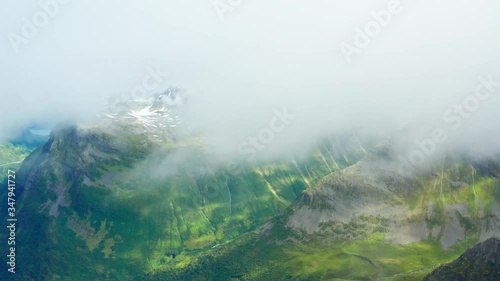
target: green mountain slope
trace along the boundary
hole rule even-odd
[[[3,143],[5,144],[0,144],[0,183],[4,180],[7,174],[9,169],[13,170],[17,170],[21,165],[23,160],[34,150],[30,148],[25,145],[21,144]]]
[[[188,265],[178,264],[158,270],[145,280],[420,280],[440,264],[448,262],[456,258],[468,247],[500,233],[500,181],[496,164],[499,160],[477,161],[461,158],[448,158],[424,172],[409,177],[398,174],[393,155],[380,153],[353,166],[325,177],[315,188],[304,191],[297,201],[289,207],[285,213],[259,229],[224,247],[217,249]]]
[[[131,134],[110,135],[99,130],[69,127],[56,129],[47,143],[37,149],[26,158],[17,174],[16,202],[18,222],[16,251],[17,261],[17,275],[6,275],[6,269],[0,275],[3,280],[372,280],[420,280],[439,265],[456,259],[467,247],[500,233],[500,172],[498,159],[478,160],[465,157],[448,157],[428,166],[426,170],[410,176],[399,174],[397,158],[387,145],[368,155],[360,144],[344,137],[322,142],[303,159],[290,156],[288,160],[252,166],[242,163],[238,169],[225,166],[196,139],[167,142],[150,141],[147,135]],[[6,189],[4,185],[0,200],[6,201]],[[0,262],[6,265],[6,253],[0,257]],[[6,218],[6,207],[2,207],[1,216]],[[7,234],[3,229],[0,238],[5,239]]]
[[[15,280],[140,280],[147,274],[161,267],[187,265],[207,251],[254,229],[281,213],[305,190],[330,173],[355,163],[365,153],[358,146],[349,151],[333,150],[335,142],[328,143],[313,151],[307,159],[254,166],[244,166],[238,174],[217,165],[213,156],[194,140],[175,143],[154,143],[144,135],[109,135],[99,130],[70,127],[55,130],[47,143],[33,152],[24,162],[17,176],[18,240],[17,252],[19,261]],[[340,152],[345,160],[335,160]],[[6,217],[6,209],[2,208],[2,217]],[[6,255],[2,255],[1,262],[5,264]],[[6,199],[3,192],[1,200]]]

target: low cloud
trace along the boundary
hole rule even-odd
[[[150,67],[158,65],[168,74],[158,85],[159,90],[172,86],[182,87],[189,95],[185,117],[194,132],[205,136],[209,144],[220,153],[238,153],[238,146],[267,129],[276,111],[286,108],[296,117],[260,151],[259,155],[277,155],[303,149],[323,136],[350,129],[367,135],[398,136],[402,141],[401,146],[410,152],[416,147],[415,140],[429,138],[435,128],[451,124],[442,117],[453,105],[461,103],[476,90],[479,77],[491,77],[495,81],[500,81],[500,40],[498,34],[500,19],[497,14],[500,3],[486,2],[450,1],[431,2],[399,1],[403,9],[393,16],[390,23],[348,63],[340,46],[342,42],[353,42],[356,32],[373,19],[373,15],[388,7],[390,1],[359,1],[352,3],[333,1],[245,1],[224,14],[223,22],[210,0],[167,1],[149,0],[140,2],[125,1],[72,1],[65,4],[35,36],[15,51],[9,39],[11,32],[22,36],[24,18],[32,18],[41,8],[37,1],[12,2],[2,9],[0,33],[5,37],[0,43],[1,61],[0,95],[3,107],[0,129],[0,138],[10,137],[16,130],[33,122],[90,121],[102,110],[107,97],[128,94],[143,83]],[[448,140],[443,146],[465,148],[487,154],[499,151],[500,135],[498,129],[500,94],[499,89],[456,129],[448,131]]]

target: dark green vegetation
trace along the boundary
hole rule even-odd
[[[244,236],[235,242],[213,250],[208,255],[199,255],[194,263],[187,265],[174,262],[172,266],[159,269],[145,280],[420,280],[441,264],[449,262],[458,257],[467,248],[499,232],[500,180],[495,177],[498,170],[487,169],[468,159],[448,159],[440,165],[413,177],[404,177],[394,173],[390,157],[386,159],[380,155],[361,162],[354,166],[328,176],[318,183],[317,187],[307,190],[281,215],[255,232]]]
[[[280,214],[307,188],[314,186],[324,176],[356,162],[364,153],[361,148],[339,152],[330,150],[336,143],[330,142],[311,152],[310,156],[301,160],[290,157],[290,161],[254,166],[244,166],[236,173],[223,167],[195,141],[186,141],[181,144],[169,143],[155,143],[140,135],[113,136],[94,129],[63,128],[55,130],[48,142],[34,151],[24,162],[17,175],[18,223],[18,264],[16,278],[23,280],[139,280],[150,272],[163,267],[189,265],[197,256],[218,245],[226,243],[254,229]],[[5,255],[1,255],[0,262],[5,265]],[[2,218],[6,215],[3,207]]]
[[[424,279],[424,281],[458,280],[459,281],[463,280],[486,281],[495,281],[499,280],[500,274],[500,240],[497,238],[491,238],[486,241],[475,246],[469,249],[458,259],[448,264],[441,266]]]
[[[437,241],[424,241],[407,245],[394,245],[385,241],[382,234],[371,235],[357,240],[338,240],[325,243],[320,237],[313,236],[310,241],[296,241],[297,237],[276,220],[272,231],[265,235],[254,233],[242,238],[236,243],[198,258],[197,262],[181,270],[176,268],[159,270],[149,276],[144,280],[323,280],[383,280],[420,280],[440,263],[447,262],[458,256],[466,247],[466,243],[461,243],[449,250],[444,250]]]
[[[130,134],[110,135],[99,130],[69,127],[55,130],[48,142],[34,151],[23,163],[17,174],[18,228],[17,235],[17,275],[6,275],[6,269],[0,272],[0,280],[271,280],[420,280],[438,266],[456,259],[467,248],[500,232],[500,172],[498,159],[482,160],[455,157],[446,159],[415,175],[405,176],[397,174],[397,157],[388,146],[376,149],[369,155],[359,143],[343,137],[322,142],[304,158],[291,157],[281,162],[242,165],[238,168],[224,166],[196,139],[160,143],[149,140],[147,135]],[[0,200],[6,201],[3,186]],[[5,254],[1,254],[0,263],[5,264]],[[1,216],[6,217],[6,209],[2,206]]]

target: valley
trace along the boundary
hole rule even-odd
[[[451,261],[470,246],[500,233],[499,160],[478,161],[464,157],[447,157],[444,161],[416,174],[408,175],[398,173],[399,162],[390,144],[362,146],[348,136],[321,141],[305,158],[292,157],[287,161],[254,165],[242,163],[237,173],[227,169],[197,141],[155,142],[139,135],[109,134],[97,128],[61,127],[53,131],[48,141],[30,154],[18,170],[19,239],[20,280],[29,280],[30,276],[52,276],[54,280],[365,280],[420,280],[440,264]],[[22,149],[9,145],[11,156],[15,152],[25,157]]]

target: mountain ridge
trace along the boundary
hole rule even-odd
[[[19,249],[19,259],[24,261],[19,266],[21,280],[42,276],[51,276],[64,280],[140,279],[145,273],[175,261],[189,263],[192,256],[233,239],[261,225],[284,210],[305,189],[330,172],[335,163],[318,154],[327,153],[322,147],[303,160],[253,166],[246,164],[240,173],[234,174],[222,168],[211,169],[214,160],[211,154],[195,143],[185,142],[159,142],[135,134],[108,134],[98,128],[81,128],[74,126],[54,128],[48,141],[28,156],[18,172],[18,213],[20,217],[19,240],[23,242]],[[352,152],[349,158],[358,159],[363,152]],[[339,160],[336,165],[350,165]],[[62,266],[70,261],[71,266]]]

